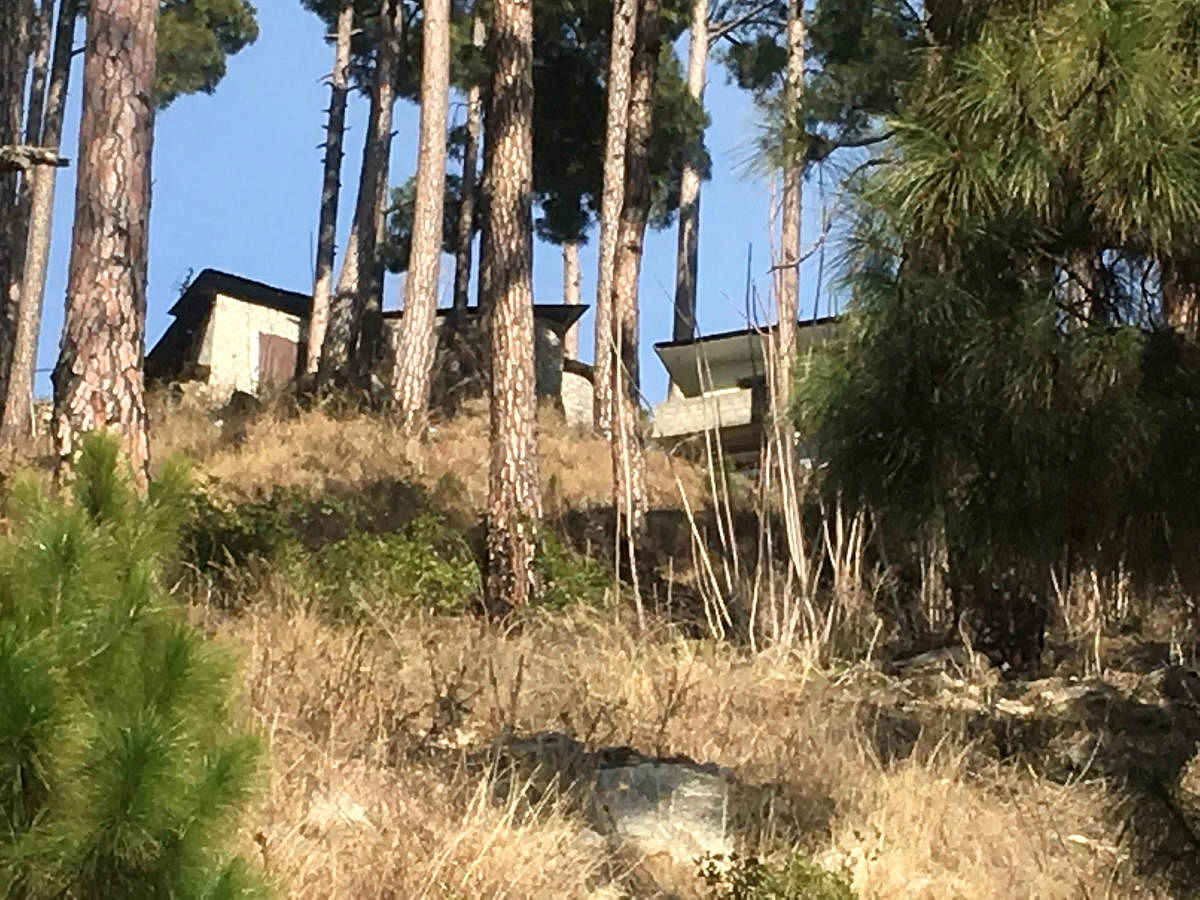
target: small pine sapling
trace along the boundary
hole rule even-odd
[[[160,576],[173,551],[188,484],[183,469],[171,468],[154,484],[147,499],[138,499],[118,462],[119,446],[111,437],[89,436],[82,446],[71,502],[61,503],[46,495],[33,479],[18,481],[7,504],[12,533],[0,541],[0,895],[11,898],[245,898],[266,896],[261,878],[225,848],[231,823],[247,798],[259,753],[258,741],[235,727],[231,658],[183,619]]]

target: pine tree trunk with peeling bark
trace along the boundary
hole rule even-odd
[[[364,371],[374,359],[381,330],[381,307],[378,293],[381,287],[382,268],[377,257],[377,248],[382,229],[387,190],[394,95],[393,74],[398,50],[396,30],[400,9],[397,0],[381,0],[379,18],[379,46],[354,217],[331,309],[318,369],[320,383],[363,383]]]
[[[22,199],[24,206],[21,216],[29,223],[18,314],[13,341],[13,360],[0,423],[0,443],[10,443],[32,436],[32,394],[38,341],[41,325],[50,245],[53,205],[57,172],[53,165],[39,165],[29,170],[29,191]],[[31,99],[26,141],[56,152],[61,142],[78,4],[78,0],[65,0],[60,6],[53,39],[53,52],[49,68],[49,83],[45,85],[45,73],[39,79],[36,62],[34,77],[31,81]],[[43,30],[37,57],[42,59],[49,44],[49,35]],[[47,0],[43,11],[53,8],[53,3]],[[47,23],[43,16],[40,27]]]
[[[492,36],[493,74],[486,128],[484,183],[489,202],[489,221],[481,254],[482,282],[489,290],[491,368],[489,493],[486,533],[487,552],[486,605],[493,614],[500,614],[527,604],[536,592],[534,565],[535,534],[541,518],[540,484],[538,474],[532,290],[532,205],[533,21],[532,0],[495,0]]]
[[[562,245],[563,263],[563,302],[568,305],[580,305],[581,298],[580,242],[576,241],[568,241]],[[571,326],[564,337],[563,350],[565,359],[579,359],[579,345],[578,324]]]
[[[17,320],[26,232],[20,217],[21,176],[19,168],[0,165],[0,403],[4,402],[12,363],[12,350]],[[0,9],[3,13],[0,28],[0,146],[16,146],[22,144],[23,101],[30,56],[29,32],[32,18],[29,0],[0,0]]]
[[[594,384],[593,390],[594,424],[599,433],[607,437],[612,435],[615,357],[612,335],[612,288],[620,219],[624,201],[626,136],[628,126],[637,6],[636,0],[614,0],[607,88],[606,128],[600,220],[599,255],[595,317]]]
[[[777,351],[774,368],[773,411],[782,421],[788,414],[796,351],[796,332],[799,309],[799,264],[801,253],[801,229],[803,160],[787,160],[784,168],[781,225],[781,251],[782,257],[777,289],[778,329],[775,336]],[[802,0],[789,0],[787,27],[788,58],[786,71],[785,94],[788,128],[800,128],[800,112],[804,90],[805,38]]]
[[[698,280],[698,246],[701,182],[701,175],[694,162],[694,154],[686,152],[681,175],[673,328],[671,337],[676,341],[690,339],[695,333]],[[690,33],[687,78],[687,85],[690,96],[702,107],[705,85],[705,75],[709,49],[708,28],[708,0],[693,0]]]
[[[638,349],[638,283],[650,202],[650,157],[653,132],[653,100],[661,40],[659,0],[642,0],[639,6],[633,64],[625,158],[625,180],[611,293],[611,337],[616,365],[613,394],[612,453],[614,476],[614,505],[630,539],[641,531],[648,506],[644,456],[639,424],[640,388]]]
[[[475,199],[482,120],[482,89],[480,84],[472,84],[468,89],[466,99],[466,142],[464,151],[459,214],[456,231],[457,239],[453,299],[454,325],[461,328],[469,303],[469,290],[472,262],[472,247],[474,235]],[[477,10],[472,18],[472,40],[475,47],[483,48],[486,37],[486,28]]]
[[[344,0],[337,19],[334,60],[330,81],[331,98],[327,125],[323,179],[318,231],[318,243],[311,311],[308,326],[305,371],[312,376],[317,373],[330,314],[341,168],[344,154],[343,147],[348,96],[349,73],[354,7],[352,0]]]
[[[150,200],[158,0],[89,0],[74,231],[70,258],[66,313],[59,360],[54,372],[54,435],[60,481],[69,479],[81,435],[92,430],[110,429],[118,433],[139,490],[146,490],[149,472],[149,449],[142,374],[146,294],[147,246]]]
[[[446,152],[446,124],[449,98],[450,0],[424,0],[424,13],[418,161],[410,261],[405,287],[404,310],[393,369],[392,394],[395,414],[402,433],[411,438],[422,438],[426,430],[435,353],[435,322],[443,229]]]

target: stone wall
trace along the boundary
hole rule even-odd
[[[737,389],[726,393],[710,394],[695,397],[680,397],[658,404],[654,409],[654,434],[658,437],[672,437],[703,432],[711,428],[726,428],[751,424],[756,418],[755,392],[750,389]]]

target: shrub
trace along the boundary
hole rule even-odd
[[[534,566],[543,588],[537,605],[552,609],[562,609],[574,604],[599,605],[612,584],[612,577],[599,563],[568,548],[549,529],[541,529],[535,555]]]
[[[709,896],[715,900],[854,900],[855,894],[845,876],[827,871],[801,854],[791,852],[778,861],[764,862],[753,856],[743,857],[733,854],[727,860],[720,856],[711,856],[701,860],[700,875],[709,889]]]
[[[336,618],[356,618],[362,604],[389,613],[424,610],[441,613],[462,613],[481,596],[481,582],[477,560],[462,535],[433,513],[425,513],[399,531],[376,535],[357,531],[310,554],[297,547],[286,565],[295,588],[317,602],[320,609]]]
[[[477,522],[464,506],[461,487],[452,476],[441,479],[431,495],[407,484],[380,485],[374,493],[316,494],[293,487],[275,487],[266,496],[223,504],[202,490],[189,494],[183,533],[183,562],[214,585],[222,602],[237,602],[269,567],[284,575],[292,590],[335,620],[359,618],[365,607],[387,614],[423,611],[454,615],[473,609],[483,590],[478,554],[469,541]],[[601,565],[569,549],[549,530],[543,530],[536,550],[535,565],[543,587],[538,606],[559,610],[575,603],[600,604],[612,579]]]
[[[266,498],[230,505],[219,504],[207,492],[195,491],[189,498],[190,513],[183,527],[183,559],[201,572],[218,573],[230,568],[242,567],[254,560],[271,560],[283,546],[296,539],[296,532],[289,522],[287,507],[274,492]]]
[[[161,571],[177,547],[177,525],[186,504],[186,479],[180,469],[168,466],[145,500],[137,499],[119,472],[117,443],[94,435],[83,442],[71,503],[59,503],[44,495],[31,478],[17,482],[9,507],[14,532],[0,546],[0,894],[12,898],[243,898],[263,895],[264,887],[244,863],[223,851],[230,823],[245,801],[259,750],[257,741],[232,727],[232,661],[185,621],[163,587]]]

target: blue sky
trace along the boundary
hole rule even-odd
[[[168,311],[190,275],[210,267],[301,292],[311,288],[328,90],[322,79],[332,65],[321,22],[294,0],[271,0],[259,6],[260,38],[229,61],[228,73],[213,96],[182,97],[158,117],[154,147],[147,336],[149,349],[169,324]],[[748,167],[760,118],[749,96],[728,84],[721,68],[710,67],[706,104],[712,120],[706,138],[713,161],[713,177],[702,193],[698,319],[702,334],[744,326],[748,247],[753,249],[751,275],[764,298],[769,280],[768,178]],[[663,399],[667,379],[651,345],[670,338],[676,234],[673,229],[648,233],[640,287],[643,392],[651,403]],[[75,187],[74,168],[60,170],[36,391],[49,394],[49,374],[57,355],[64,308]],[[351,97],[338,233],[343,241],[352,209],[366,116],[366,99]],[[399,185],[414,171],[417,141],[417,107],[403,102],[396,109],[391,181]],[[534,253],[534,291],[537,302],[560,302],[562,257],[557,247],[538,243]],[[76,58],[62,154],[75,160],[83,59]],[[805,244],[820,230],[817,190],[813,183],[805,191]],[[590,302],[595,286],[595,236],[582,252],[584,302]],[[812,315],[816,282],[816,257],[803,271],[803,318]],[[581,323],[581,356],[591,359],[593,317],[590,310]],[[400,306],[400,278],[388,277],[385,307]],[[462,98],[454,98],[451,116],[462,120]],[[449,285],[449,266],[443,265],[444,282]]]

